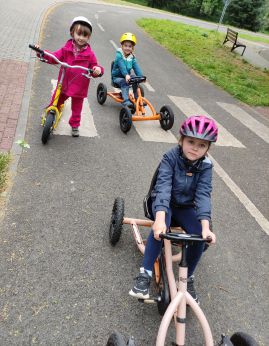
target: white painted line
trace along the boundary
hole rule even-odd
[[[94,15],[95,19],[99,20],[97,19],[99,18],[98,14],[96,14]]]
[[[100,29],[100,30],[104,32],[105,31],[101,24],[97,23],[99,24],[97,24]]]
[[[134,121],[133,124],[137,132],[143,141],[154,142],[173,143],[177,143],[179,139],[177,139],[170,130],[166,131],[161,128],[160,123],[158,120],[150,120],[148,121]],[[151,110],[147,107],[145,108],[146,112],[146,115],[151,115]]]
[[[212,161],[214,165],[214,169],[219,176],[225,183],[229,188],[235,195],[246,209],[257,222],[266,234],[269,235],[269,222],[263,215],[241,190],[228,175],[211,155],[209,155],[209,157]]]
[[[98,136],[98,134],[94,124],[93,117],[92,113],[90,109],[88,100],[89,99],[85,98],[83,104],[83,106],[81,116],[81,122],[80,126],[79,131],[80,136],[89,137],[94,137]],[[69,99],[65,101],[64,110],[61,118],[59,123],[57,127],[52,134],[57,135],[66,135],[70,136],[71,134],[71,128],[68,122],[71,114],[71,98],[69,98]],[[51,80],[51,82],[53,86],[53,90],[55,89],[57,81],[55,80]]]
[[[114,41],[112,40],[110,40],[110,42],[115,49],[116,51],[118,48],[118,47]]]
[[[168,95],[168,96],[171,100],[183,113],[186,117],[188,117],[192,115],[199,114],[205,115],[210,118],[212,118],[212,116],[210,115],[192,99],[190,98],[181,97],[173,96]],[[230,133],[220,124],[218,122],[219,135],[218,140],[215,145],[222,146],[228,146],[241,148],[245,148],[245,146]]]
[[[148,90],[152,92],[155,92],[154,88],[147,82],[145,82],[141,85],[145,85]]]
[[[247,127],[258,136],[266,142],[269,143],[269,128],[264,125],[251,116],[245,111],[236,105],[226,103],[218,102],[216,103],[235,118],[240,121],[243,125]]]
[[[139,135],[143,141],[157,142],[172,143],[177,143],[178,141],[172,133],[171,131],[164,131],[161,127],[159,121],[153,120],[155,121],[137,121],[133,122],[135,128]]]

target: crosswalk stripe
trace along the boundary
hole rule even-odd
[[[171,100],[183,113],[186,117],[188,117],[195,114],[200,114],[208,116],[209,118],[213,118],[209,114],[192,99],[183,97],[173,96],[168,95],[168,96]],[[219,135],[218,140],[215,145],[222,146],[230,146],[234,147],[245,148],[245,146],[230,133],[220,124],[218,122]]]
[[[136,130],[139,135],[143,141],[155,142],[172,143],[177,143],[178,141],[171,131],[164,131],[160,126],[160,125],[159,121],[154,120],[156,121],[137,121],[133,123]]]
[[[213,157],[209,154],[209,158],[210,158],[214,165],[214,169],[215,171],[239,200],[241,203],[257,222],[266,234],[269,235],[269,222],[264,216],[249,199],[230,177],[223,169]]]
[[[79,131],[80,136],[89,137],[94,137],[98,136],[98,134],[95,126],[92,113],[90,109],[89,103],[87,98],[85,98],[83,104],[83,106],[81,114],[81,122],[80,126]],[[66,135],[70,136],[71,132],[71,128],[68,122],[71,114],[71,98],[69,98],[69,99],[65,101],[64,110],[60,121],[57,127],[54,131],[53,134],[58,135]],[[53,86],[53,90],[55,89],[57,82],[56,80],[51,80],[51,82]]]
[[[118,47],[114,41],[112,40],[109,41],[115,49],[116,51],[118,48]]]
[[[269,128],[264,125],[251,116],[245,111],[236,105],[235,104],[231,104],[220,102],[216,103],[235,118],[240,121],[243,125],[247,127],[253,132],[266,142],[269,143]]]

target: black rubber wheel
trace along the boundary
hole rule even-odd
[[[112,333],[109,338],[107,342],[106,346],[126,346],[126,343],[124,338],[123,335],[118,332],[116,332],[116,331]]]
[[[110,242],[113,246],[114,245],[118,242],[121,236],[123,220],[124,216],[124,202],[123,198],[117,197],[114,202],[111,218],[109,232],[109,236]]]
[[[129,108],[125,107],[123,108],[122,108],[119,115],[120,127],[122,131],[122,132],[126,133],[131,129],[132,123],[132,114]]]
[[[46,144],[49,138],[55,118],[55,113],[52,111],[51,111],[47,114],[46,118],[45,123],[44,125],[41,139],[43,144]]]
[[[160,124],[162,128],[162,129],[166,131],[171,129],[173,127],[174,121],[174,115],[173,111],[171,107],[167,105],[164,105],[160,110],[160,114],[161,118],[160,120]]]
[[[230,339],[234,346],[258,346],[258,344],[251,336],[246,333],[242,332],[237,332],[233,334]]]
[[[103,105],[105,102],[107,98],[107,88],[103,83],[99,83],[97,89],[97,100],[100,105]]]
[[[142,85],[139,85],[138,88],[140,88],[141,94],[141,95],[143,98],[145,94],[144,89]]]
[[[157,304],[158,311],[161,316],[163,316],[167,308],[170,303],[170,294],[169,290],[168,281],[165,269],[165,260],[163,252],[162,251],[160,258],[159,257],[160,276],[160,281],[158,285],[158,293],[161,298],[161,301],[158,301]]]

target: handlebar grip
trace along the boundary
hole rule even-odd
[[[30,48],[36,51],[37,52],[43,54],[41,53],[45,53],[44,52],[42,49],[38,48],[33,45],[29,44],[29,48]]]

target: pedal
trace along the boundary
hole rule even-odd
[[[159,302],[161,301],[161,297],[159,296],[155,297],[154,297],[147,299],[143,299],[139,298],[138,301],[142,303],[150,304],[154,304]]]

